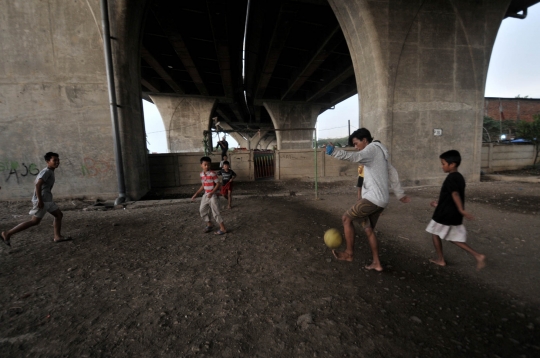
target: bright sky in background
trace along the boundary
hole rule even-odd
[[[498,34],[492,54],[487,79],[485,93],[485,97],[507,97],[512,98],[518,95],[533,98],[540,98],[540,4],[529,8],[527,18],[523,20],[512,18],[508,18],[503,21]],[[318,117],[317,125],[319,138],[343,137],[348,135],[348,120],[351,120],[351,132],[358,128],[358,95],[355,95],[335,106],[335,109],[326,111]],[[150,152],[167,153],[166,132],[162,120],[155,105],[143,100],[144,112],[148,146]],[[228,140],[231,147],[236,147],[238,143],[229,135]]]

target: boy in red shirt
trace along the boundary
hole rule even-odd
[[[200,174],[202,184],[198,191],[193,196],[191,200],[192,201],[202,192],[204,191],[200,206],[200,213],[203,220],[208,224],[203,232],[207,233],[213,230],[213,225],[209,215],[211,210],[214,218],[220,226],[219,230],[214,233],[217,235],[222,235],[227,232],[220,214],[218,197],[216,194],[220,186],[217,174],[214,171],[210,170],[211,164],[211,158],[207,157],[202,157],[200,161],[202,170],[203,170]]]

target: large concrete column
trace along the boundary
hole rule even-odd
[[[161,95],[152,95],[151,99],[157,107],[160,113],[167,132],[167,140],[168,148],[170,153],[186,152],[204,152],[204,131],[210,130],[211,122],[211,115],[218,100],[212,98],[184,97]]]
[[[56,184],[53,192],[56,198],[69,196],[106,197],[115,198],[117,190],[110,117],[100,24],[94,20],[100,17],[99,1],[61,1],[13,0],[0,2],[2,13],[0,20],[0,41],[1,45],[0,60],[0,200],[19,199],[29,199],[33,193],[35,176],[46,165],[42,156],[49,151],[59,152],[61,163],[56,173]]]
[[[316,121],[321,109],[320,105],[304,103],[272,102],[264,102],[264,106],[268,112],[276,129],[284,129],[276,131],[277,149],[304,149],[311,148],[313,144],[313,130],[293,130],[287,131],[287,129],[308,128],[314,128]]]
[[[128,197],[133,200],[137,200],[147,193],[150,188],[150,182],[148,156],[141,95],[140,42],[143,25],[147,8],[148,0],[109,0],[109,12],[112,42],[114,68],[118,106],[119,122],[125,178],[125,183]],[[99,22],[100,16],[99,5],[98,11],[95,15]],[[99,4],[99,0],[92,0],[91,2]],[[102,61],[103,63],[103,51],[101,51]]]
[[[483,100],[485,83],[491,50],[499,27],[510,0],[478,1],[421,0],[406,1],[329,0],[342,28],[352,56],[359,91],[360,107],[360,125],[367,128],[391,150],[394,164],[407,184],[439,183],[444,173],[440,172],[438,154],[450,149],[457,149],[464,155],[460,170],[468,180],[479,181]],[[434,129],[442,129],[442,136],[434,136]]]

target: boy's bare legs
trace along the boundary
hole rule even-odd
[[[437,255],[437,259],[430,259],[429,261],[437,265],[442,266],[446,266],[446,263],[443,256],[442,242],[441,242],[440,236],[432,234],[433,242]]]
[[[367,236],[368,240],[372,253],[373,260],[371,264],[367,266],[365,266],[366,269],[371,270],[381,271],[384,269],[383,268],[380,262],[378,251],[378,245],[376,237],[373,229],[371,228],[365,228],[365,232]]]
[[[231,209],[232,207],[232,191],[228,190],[228,209]]]
[[[63,214],[60,209],[58,209],[51,213],[54,217],[54,223],[53,221],[54,231],[54,241],[57,242],[68,240],[71,238],[66,238],[61,235],[61,230]]]
[[[19,224],[10,230],[6,232],[2,232],[1,235],[3,239],[6,244],[9,244],[11,236],[17,233],[25,230],[29,228],[34,226],[39,225],[42,219],[37,217],[33,216],[31,220]]]
[[[332,251],[335,257],[339,260],[349,261],[353,261],[354,243],[354,238],[355,232],[353,222],[351,218],[346,215],[342,215],[342,221],[344,229],[346,243],[347,247],[345,251],[339,252],[333,249]]]
[[[477,262],[477,269],[479,270],[485,267],[486,263],[485,262],[485,255],[479,253],[472,249],[470,246],[463,242],[456,242],[452,241],[452,243],[466,251],[473,255]]]

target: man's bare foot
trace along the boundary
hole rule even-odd
[[[65,237],[63,236],[59,236],[61,237],[55,237],[54,240],[55,243],[63,242],[67,241],[71,241],[73,239],[69,236]]]
[[[477,259],[477,270],[479,270],[483,269],[486,265],[485,259],[486,259],[485,255],[480,255]]]
[[[2,232],[1,234],[4,244],[8,245],[6,246],[11,246],[10,242],[10,238],[7,234],[6,232]]]
[[[446,266],[446,263],[444,259],[443,260],[435,259],[430,259],[429,262],[433,263],[440,266]]]
[[[379,272],[383,271],[383,267],[379,264],[381,263],[373,263],[369,265],[367,265],[366,264],[365,269],[370,270],[374,270]]]
[[[353,261],[353,255],[346,252],[345,251],[339,252],[335,250],[331,250],[333,254],[336,259],[350,262]]]

